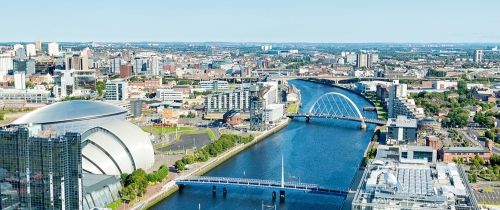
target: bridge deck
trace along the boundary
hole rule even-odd
[[[318,118],[337,119],[353,121],[361,122],[361,118],[348,116],[343,116],[324,114],[288,114],[287,117],[295,118],[296,117],[303,117]],[[386,123],[386,121],[378,119],[364,118],[365,123],[368,123],[380,125],[385,125]]]
[[[297,182],[284,182],[284,186],[281,188],[281,182],[272,180],[250,179],[241,178],[219,177],[195,176],[189,177],[175,180],[177,184],[190,185],[207,185],[230,186],[237,186],[250,187],[264,189],[289,190],[310,192],[311,193],[328,194],[340,196],[346,196],[348,192],[343,190],[324,188],[314,184],[301,183]]]

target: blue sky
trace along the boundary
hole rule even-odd
[[[0,15],[0,42],[11,41],[31,41],[35,40],[50,41],[200,41],[258,42],[327,42],[331,43],[344,42],[500,42],[500,1],[495,0],[333,0],[210,0],[42,0],[9,0],[1,2]]]

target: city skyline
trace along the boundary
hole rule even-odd
[[[234,2],[223,0],[204,2],[189,1],[177,2],[149,1],[140,3],[128,1],[107,1],[73,2],[69,3],[61,1],[41,2],[28,0],[20,2],[4,2],[4,8],[10,8],[2,12],[5,19],[11,20],[0,23],[1,28],[8,29],[0,37],[0,42],[32,41],[36,40],[66,42],[70,41],[121,42],[284,42],[325,43],[489,43],[500,42],[500,29],[493,27],[500,19],[495,13],[500,3],[495,1],[472,2],[447,0],[436,2],[425,1],[401,2],[392,0],[347,2],[341,1],[316,1],[312,2],[286,1],[265,2],[261,0],[249,2]]]

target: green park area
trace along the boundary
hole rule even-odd
[[[299,109],[299,106],[297,102],[291,102],[293,103],[289,103],[287,109],[287,113],[292,114],[298,113]]]

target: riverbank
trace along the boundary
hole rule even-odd
[[[180,174],[178,177],[180,178],[194,175],[199,176],[207,173],[219,165],[236,155],[250,147],[262,141],[271,135],[277,132],[286,127],[291,120],[292,119],[285,119],[279,124],[273,128],[262,133],[256,136],[254,140],[246,144],[241,144],[232,148],[221,155],[210,159],[206,162],[203,163],[194,170],[190,170]],[[130,209],[147,209],[154,206],[159,202],[167,198],[178,190],[178,187],[175,183],[175,178],[165,184],[160,191],[149,197],[145,200],[139,203]]]

